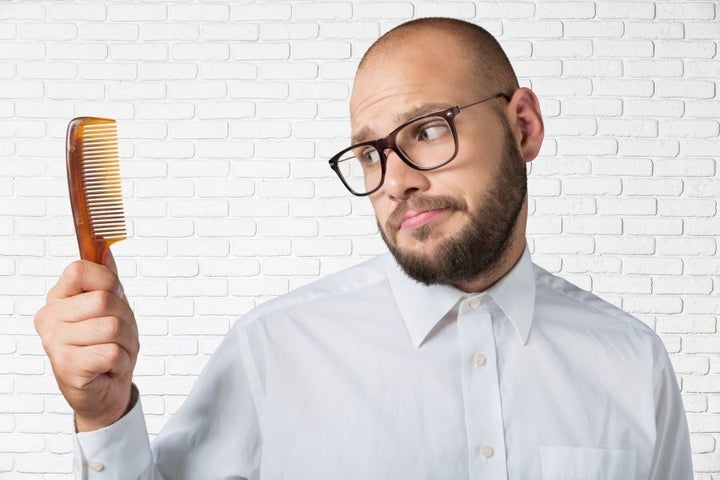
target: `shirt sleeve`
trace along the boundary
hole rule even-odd
[[[226,478],[253,480],[258,479],[261,448],[261,434],[256,405],[256,398],[251,389],[239,346],[239,328],[232,328],[207,364],[181,408],[169,420],[150,447],[141,405],[139,400],[128,414],[113,425],[97,431],[77,434],[75,444],[75,480],[167,480]],[[246,359],[249,353],[243,352]]]
[[[659,374],[655,382],[654,391],[656,430],[656,442],[649,480],[693,480],[693,475],[689,431],[680,392],[674,371],[667,353],[663,349],[658,361],[660,368]]]

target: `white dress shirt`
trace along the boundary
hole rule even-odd
[[[120,421],[104,429],[75,436],[76,479],[140,479],[445,480],[689,480],[693,478],[687,424],[674,372],[661,340],[645,324],[605,302],[534,265],[527,250],[512,271],[484,293],[468,294],[448,286],[424,286],[406,277],[388,253],[259,306],[235,324],[209,362],[180,410],[171,418],[150,448],[140,402]]]

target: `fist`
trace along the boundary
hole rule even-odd
[[[116,273],[112,255],[108,253],[105,266],[82,260],[71,263],[64,271],[56,284],[48,293],[45,306],[35,314],[35,327],[41,337],[43,346],[49,358],[60,390],[74,411],[78,431],[90,431],[105,427],[120,419],[129,409],[132,384],[132,374],[136,363],[139,347],[138,332],[133,313],[129,306]]]

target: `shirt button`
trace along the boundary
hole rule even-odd
[[[472,359],[474,366],[479,368],[480,367],[484,366],[486,363],[486,356],[481,353],[478,353],[474,354]]]
[[[92,460],[88,462],[88,466],[91,470],[95,472],[99,472],[103,470],[104,469],[104,465],[101,461],[97,460]]]
[[[473,309],[475,309],[479,307],[482,303],[482,299],[478,297],[474,297],[476,298],[471,299],[469,303],[469,306]]]
[[[491,446],[487,445],[486,445],[481,448],[481,452],[480,452],[483,457],[488,458],[492,457],[494,454],[494,450]]]

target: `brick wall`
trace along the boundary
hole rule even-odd
[[[376,36],[398,23],[414,17],[444,15],[473,20],[498,36],[524,84],[538,92],[546,120],[546,140],[540,157],[531,165],[529,243],[538,263],[638,316],[661,335],[670,353],[684,393],[698,480],[720,479],[720,298],[719,234],[720,153],[720,3],[709,1],[324,1],[22,1],[0,0],[0,479],[61,479],[71,472],[71,415],[58,391],[31,320],[61,269],[78,255],[64,180],[64,134],[69,118],[86,115],[118,118],[121,141],[121,166],[130,239],[114,248],[126,289],[137,314],[143,349],[136,372],[151,433],[155,435],[179,404],[231,323],[258,303],[383,251],[368,201],[349,197],[324,161],[348,141],[347,103],[354,66]]]

